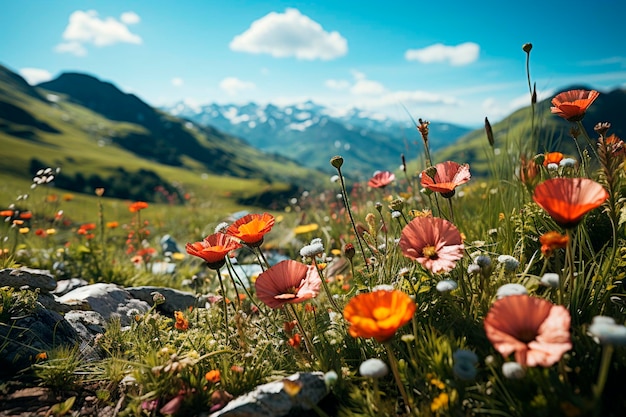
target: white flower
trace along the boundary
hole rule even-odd
[[[476,257],[474,261],[475,263],[476,264],[482,268],[487,268],[491,266],[492,262],[491,263],[491,258],[485,255],[480,255]]]
[[[481,271],[481,267],[477,264],[470,264],[467,269],[468,274],[472,275],[477,274],[479,274]]]
[[[339,180],[339,176],[338,175],[334,175],[330,177],[330,181],[331,183],[335,183]]]
[[[391,285],[387,284],[381,284],[376,286],[371,290],[374,291],[393,291],[394,289],[395,288]]]
[[[505,377],[509,379],[519,379],[523,378],[525,374],[525,370],[519,363],[515,362],[505,362],[502,366],[502,372]]]
[[[518,268],[519,264],[519,261],[513,257],[509,255],[500,255],[498,258],[498,262],[502,264],[503,264],[505,270],[510,272],[514,271]]]
[[[551,171],[555,171],[558,170],[559,166],[558,164],[554,163],[550,163],[547,165],[547,169]]]
[[[560,166],[563,167],[573,167],[575,166],[577,161],[575,159],[571,158],[563,158],[560,162]]]
[[[599,343],[605,345],[611,345],[622,346],[626,345],[626,326],[618,324],[611,317],[603,316],[595,316],[592,321],[592,323],[589,327],[589,333],[596,338]]]
[[[324,379],[326,386],[330,387],[334,385],[338,379],[338,375],[335,371],[331,370],[324,374]]]
[[[305,257],[313,258],[318,255],[322,254],[324,251],[324,247],[320,238],[317,238],[312,240],[310,244],[305,246],[300,250],[300,256]]]
[[[545,273],[542,277],[540,281],[543,285],[553,288],[558,288],[560,279],[559,275],[556,273]]]
[[[374,378],[379,378],[383,377],[387,375],[389,370],[387,365],[380,359],[373,358],[365,361],[361,363],[359,367],[359,371],[362,376]]]
[[[496,293],[496,298],[499,299],[503,298],[507,296],[516,295],[524,295],[529,294],[527,290],[523,285],[514,283],[508,283],[510,284],[505,284],[499,287]]]
[[[436,286],[436,289],[440,292],[445,293],[443,292],[448,292],[454,290],[458,287],[458,285],[455,281],[451,280],[441,280],[443,281],[438,282]]]
[[[397,218],[401,217],[402,213],[399,211],[392,211],[391,216],[391,217],[395,219],[396,218]]]

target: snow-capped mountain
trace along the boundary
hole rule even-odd
[[[408,159],[414,158],[423,151],[419,134],[410,120],[401,122],[370,112],[354,109],[338,112],[312,102],[306,102],[280,107],[272,104],[262,105],[251,103],[240,105],[209,104],[198,106],[180,102],[164,110],[178,117],[188,119],[199,124],[209,126],[244,139],[254,146],[267,152],[288,156],[306,166],[331,171],[330,158],[338,154],[343,156],[346,163],[346,169],[353,176],[369,176],[375,170],[394,170],[401,164],[401,153]],[[433,149],[445,147],[471,130],[457,125],[433,122],[430,126],[430,142]]]

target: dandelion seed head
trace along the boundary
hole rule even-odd
[[[499,287],[496,293],[496,298],[499,299],[509,296],[516,295],[527,295],[528,293],[527,289],[523,285],[515,283],[509,283],[503,285]]]
[[[455,290],[458,286],[458,285],[455,281],[451,280],[442,280],[437,283],[436,288],[438,292],[444,293],[449,292]]]
[[[515,271],[518,267],[519,265],[519,261],[512,256],[508,255],[500,255],[498,258],[498,262],[502,264],[503,264],[505,270],[509,272]]]
[[[540,281],[541,283],[542,284],[548,287],[554,288],[558,288],[560,279],[559,275],[556,273],[545,273],[542,277]]]
[[[371,358],[361,363],[359,367],[359,373],[363,376],[373,378],[379,378],[383,377],[387,375],[389,371],[388,367],[385,362],[379,359],[375,358]]]

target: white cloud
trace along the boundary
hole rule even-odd
[[[467,42],[454,46],[449,46],[439,43],[420,49],[410,49],[405,52],[405,59],[409,61],[417,61],[423,63],[427,63],[447,62],[451,65],[456,66],[462,66],[474,62],[478,59],[480,48],[478,44],[471,42]]]
[[[141,19],[140,18],[135,12],[129,11],[130,12],[125,12],[121,15],[120,20],[124,23],[128,25],[135,24],[139,23]]]
[[[285,13],[272,12],[253,22],[248,30],[234,37],[229,46],[232,50],[257,54],[266,53],[278,58],[294,56],[298,59],[309,60],[330,60],[347,54],[347,40],[336,31],[330,32],[325,31],[321,25],[293,8],[287,8]]]
[[[64,42],[59,44],[55,46],[55,51],[62,53],[69,53],[73,54],[77,56],[83,56],[87,55],[87,51],[85,47],[81,43],[77,42]]]
[[[51,80],[53,75],[48,71],[44,69],[34,68],[23,68],[18,71],[21,76],[31,85],[39,84],[39,83]]]
[[[235,95],[242,91],[255,89],[256,85],[251,82],[241,80],[235,77],[227,77],[220,82],[219,87],[229,95]]]
[[[56,46],[55,51],[62,52],[72,53],[78,56],[83,56],[87,53],[85,45],[90,44],[100,47],[121,43],[142,44],[142,39],[138,35],[131,33],[126,24],[133,24],[139,22],[139,16],[132,12],[127,12],[121,15],[121,22],[112,17],[101,19],[96,11],[92,10],[86,12],[78,10],[74,12],[70,15],[69,22],[63,33],[62,37],[66,41]]]
[[[356,83],[351,87],[350,92],[356,95],[378,95],[383,94],[386,90],[384,86],[379,82],[366,79],[357,79]]]
[[[179,87],[183,85],[184,83],[183,79],[178,77],[176,77],[171,80],[171,84],[176,87]]]
[[[346,90],[350,87],[350,82],[346,80],[341,80],[329,79],[325,81],[325,86],[330,89],[339,91]]]

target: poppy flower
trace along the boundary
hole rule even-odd
[[[562,92],[556,96],[551,101],[554,107],[551,107],[551,112],[571,122],[581,121],[590,105],[596,100],[599,94],[596,90],[587,90],[579,89]]]
[[[311,265],[307,265],[291,260],[284,260],[273,266],[259,275],[255,282],[255,286],[258,298],[271,308],[279,308],[288,303],[300,303],[308,299],[316,297],[319,294],[322,282],[315,267]]]
[[[569,330],[571,319],[570,313],[565,307],[553,304],[546,300],[526,295],[512,295],[498,300],[493,304],[484,321],[484,327],[488,338],[496,350],[506,357],[515,352],[515,361],[524,366],[534,367],[539,366],[548,367],[559,361],[565,352],[569,351],[572,347]]]
[[[129,211],[132,212],[137,212],[144,209],[148,207],[148,203],[146,202],[140,201],[136,201],[138,202],[134,202],[129,205]]]
[[[421,172],[421,186],[434,192],[439,192],[444,198],[449,198],[454,195],[456,187],[469,181],[471,176],[468,164],[459,164],[453,161],[447,161],[435,165]]]
[[[563,235],[556,231],[551,231],[542,235],[539,239],[541,244],[542,244],[541,249],[542,254],[547,257],[550,257],[555,249],[562,248],[566,247],[569,239],[567,235]]]
[[[582,219],[585,214],[601,205],[608,197],[608,193],[602,185],[590,179],[584,178],[553,178],[543,182],[536,187],[533,196],[534,201],[550,215],[556,223],[565,228],[570,228],[576,226]]]
[[[231,236],[239,239],[250,246],[260,246],[263,241],[264,235],[271,230],[275,222],[275,218],[270,213],[264,213],[262,214],[249,214],[237,220],[226,229],[225,233]]]
[[[220,370],[210,370],[205,374],[205,378],[208,382],[215,383],[220,382],[221,378],[221,374]]]
[[[188,254],[199,257],[205,261],[210,268],[214,269],[218,269],[224,264],[225,258],[230,251],[240,248],[242,245],[229,236],[222,233],[217,233],[206,237],[203,241],[186,244],[186,250]]]
[[[14,211],[12,210],[1,210],[0,213],[0,217],[12,217],[14,213]]]
[[[416,309],[416,304],[407,294],[398,290],[380,290],[359,294],[351,299],[344,309],[344,318],[351,324],[348,330],[350,335],[354,337],[373,338],[382,343],[392,338],[398,329],[410,321]]]
[[[452,223],[444,219],[435,217],[417,217],[410,221],[402,230],[399,244],[404,256],[417,261],[425,268],[434,273],[448,272],[454,268],[457,261],[463,257],[464,246],[460,232]]]
[[[544,155],[543,167],[544,166],[548,167],[547,166],[552,163],[557,164],[557,165],[563,160],[564,156],[562,153],[558,152],[549,152]]]
[[[385,171],[375,173],[373,177],[368,181],[368,186],[375,188],[383,188],[390,184],[395,180],[395,175],[391,172]]]
[[[519,176],[520,181],[530,188],[534,187],[539,180],[540,179],[539,175],[540,171],[539,167],[533,158],[527,159],[526,157],[522,156],[520,163]]]
[[[177,330],[186,331],[189,327],[189,323],[187,319],[186,319],[181,311],[176,311],[174,312],[175,318],[175,325],[174,325]]]

